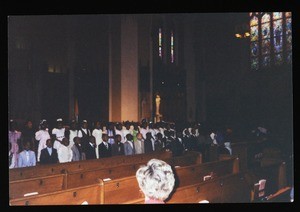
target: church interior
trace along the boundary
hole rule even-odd
[[[79,123],[83,120],[93,123],[99,120],[104,123],[119,122],[175,123],[177,127],[197,123],[202,124],[211,128],[230,127],[236,134],[238,139],[242,140],[256,127],[267,129],[270,134],[269,140],[276,149],[280,149],[288,161],[293,159],[293,97],[292,12],[285,12],[164,13],[128,14],[89,14],[67,15],[17,15],[8,17],[8,120],[12,119],[21,125],[27,120],[31,120],[37,126],[40,120],[46,119],[50,125],[54,126],[57,118],[62,118],[67,125],[72,119]],[[293,185],[293,172],[291,167],[287,167],[287,184]]]

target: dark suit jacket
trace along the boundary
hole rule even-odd
[[[111,157],[112,155],[112,147],[110,143],[106,143],[108,144],[108,148],[107,149],[105,145],[103,142],[98,145],[99,158]]]
[[[90,159],[97,159],[96,155],[95,148],[93,148],[90,144],[89,142],[87,145],[86,143],[84,150],[85,148],[85,155],[87,160]]]
[[[125,155],[124,146],[124,144],[120,142],[121,143],[115,143],[111,145],[112,147],[112,156],[121,155]],[[120,146],[120,150],[119,148]]]
[[[40,164],[52,164],[57,163],[59,162],[58,158],[57,149],[53,148],[52,149],[52,153],[50,157],[48,150],[46,149],[48,148],[45,148],[41,150],[40,160]]]

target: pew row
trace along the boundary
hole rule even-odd
[[[58,191],[62,189],[75,188],[81,186],[90,185],[98,182],[98,178],[108,178],[115,179],[127,176],[135,175],[136,170],[142,165],[146,164],[147,160],[146,161],[133,163],[134,164],[117,165],[113,163],[111,167],[101,168],[97,168],[85,170],[81,170],[69,171],[61,170],[65,174],[48,175],[41,177],[35,177],[27,179],[17,180],[13,180],[9,182],[9,198],[12,199],[24,196],[24,194],[32,193],[36,193],[41,194],[54,191]],[[174,166],[179,165],[188,165],[201,163],[202,154],[196,152],[187,152],[181,156],[179,156],[163,159],[167,162]],[[155,154],[150,154],[144,158],[148,159],[149,156],[158,156]]]
[[[66,179],[67,188],[74,188],[80,186],[93,184],[97,182],[99,178],[105,179],[106,178],[116,179],[119,178],[134,175],[139,167],[147,163],[147,161],[143,161],[145,162],[141,162],[125,165],[114,166],[107,168],[100,168],[91,170],[68,172],[66,176],[67,180]],[[168,163],[173,166],[187,166],[197,164],[201,164],[202,160],[202,155],[197,152],[187,152],[181,156],[163,159]]]
[[[236,167],[238,162],[238,158],[231,158],[231,159],[222,161],[218,161],[210,163],[196,164],[184,167],[173,167],[177,180],[181,183],[175,185],[176,189],[197,183],[204,183],[216,180],[224,175],[235,173],[239,170]],[[111,178],[99,179],[100,193],[100,201],[96,204],[136,204],[143,203],[144,201],[143,193],[141,193],[136,179],[135,174],[134,175],[120,178],[113,179]],[[27,201],[27,204],[52,204],[52,202],[47,202],[45,194],[41,196],[46,202],[41,203],[38,199],[40,195],[31,196],[31,197],[15,199],[10,201],[10,205],[19,204],[24,205]],[[208,173],[215,173],[214,175],[204,181],[203,175],[205,175]],[[56,194],[63,195],[64,190],[57,193],[49,193],[50,196]],[[65,192],[74,191],[71,189],[78,189],[82,187],[65,189]],[[65,204],[74,204],[71,202],[65,202]]]
[[[111,157],[107,158],[94,159],[90,160],[77,161],[65,163],[60,163],[44,165],[39,165],[31,167],[27,167],[19,168],[9,169],[9,180],[12,181],[32,178],[33,177],[42,177],[61,173],[65,171],[71,172],[76,171],[91,170],[93,169],[106,168],[114,166],[146,162],[152,158],[157,158],[165,160],[172,157],[172,153],[167,151],[161,151],[159,152],[153,152],[145,154],[116,156]]]

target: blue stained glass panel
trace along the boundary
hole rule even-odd
[[[270,23],[265,23],[261,25],[261,29],[262,39],[270,38]]]
[[[262,57],[262,66],[265,67],[270,66],[270,55],[266,55]]]
[[[286,34],[291,34],[292,32],[292,27],[291,18],[287,18],[286,21]]]
[[[274,37],[274,52],[277,53],[281,52],[282,50],[282,36],[276,36],[278,37]]]
[[[273,30],[274,36],[281,36],[282,34],[282,19],[278,20],[273,22]]]
[[[268,54],[270,54],[270,51],[271,47],[270,49],[271,44],[270,43],[270,39],[264,39],[266,40],[262,40],[262,53],[263,55]]]
[[[256,57],[254,56],[258,56],[259,52],[259,47],[258,42],[251,42],[250,46],[251,50],[251,56]]]

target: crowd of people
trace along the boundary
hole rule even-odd
[[[9,168],[33,166],[40,164],[62,163],[74,161],[94,159],[123,155],[143,154],[155,151],[172,151],[172,156],[178,156],[182,154],[186,151],[197,151],[202,153],[204,157],[208,154],[209,146],[213,145],[218,146],[220,154],[233,154],[230,148],[232,129],[218,130],[207,130],[199,123],[194,123],[180,128],[173,123],[163,121],[154,123],[143,120],[140,122],[132,122],[128,121],[120,122],[109,122],[105,123],[100,121],[93,122],[90,124],[87,120],[83,120],[79,123],[72,119],[70,123],[65,123],[62,118],[57,118],[55,126],[50,127],[45,119],[41,120],[37,129],[34,128],[32,121],[28,120],[22,129],[18,129],[16,121],[10,119],[9,128]]]

